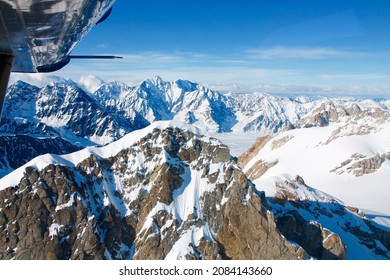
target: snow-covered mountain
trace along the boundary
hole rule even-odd
[[[275,135],[284,130],[293,128],[317,126],[325,126],[336,121],[341,117],[356,113],[353,110],[359,110],[363,111],[372,108],[376,108],[381,111],[389,111],[389,105],[387,100],[357,99],[350,98],[308,97],[301,96],[295,97],[283,97],[260,93],[256,93],[238,95],[234,97],[235,103],[234,109],[236,113],[238,121],[237,125],[233,127],[233,131],[238,132],[261,132],[265,135]]]
[[[105,84],[93,93],[98,101],[101,102],[112,111],[119,112],[128,119],[135,120],[145,125],[160,120],[169,120],[174,119],[182,121],[215,131],[222,132],[230,131],[232,127],[236,122],[234,113],[231,108],[230,99],[222,94],[195,83],[188,81],[180,80],[169,82],[163,81],[159,76],[153,79],[149,79],[142,82],[137,86],[131,87],[116,82]]]
[[[144,125],[135,124],[122,116],[108,112],[106,108],[72,81],[55,79],[56,81],[45,85],[41,88],[21,81],[17,81],[9,87],[6,98],[0,125],[0,141],[8,142],[0,147],[0,176],[7,173],[37,156],[47,153],[68,153],[87,146],[109,143],[123,136],[129,132],[144,126]]]
[[[200,135],[196,128],[174,122],[157,122],[146,128],[129,134],[112,144],[99,148],[88,148],[65,156],[46,155],[38,157],[0,180],[0,259],[218,259],[296,259],[308,257],[300,246],[291,244],[282,236],[277,228],[272,214],[264,205],[264,193],[255,191],[254,187],[237,165],[236,159],[229,154],[229,150],[216,139]]]
[[[19,81],[9,87],[4,106],[4,112],[0,126],[0,132],[3,134],[24,134],[40,136],[60,136],[66,140],[74,143],[81,142],[80,145],[93,144],[101,144],[113,141],[131,131],[136,127],[123,117],[109,114],[105,108],[76,84],[70,81],[63,81],[49,84],[41,88]]]

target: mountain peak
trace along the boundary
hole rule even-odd
[[[21,80],[17,80],[17,81],[10,85],[10,89],[11,87],[22,88],[39,88],[27,82]]]
[[[153,77],[153,81],[156,83],[154,84],[161,84],[165,82],[160,76],[156,75]]]
[[[53,75],[49,75],[46,73],[32,73],[34,74],[26,73],[12,73],[10,77],[9,85],[10,84],[12,84],[19,80],[21,80],[27,83],[41,88],[51,83],[60,81],[64,80],[64,78],[57,76]]]
[[[161,77],[157,75],[152,78],[146,79],[140,83],[140,86],[146,86],[147,88],[154,87],[160,88],[162,86],[167,83],[167,82],[162,79]]]

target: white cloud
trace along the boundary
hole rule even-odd
[[[370,73],[366,74],[324,74],[319,76],[321,79],[326,80],[341,80],[339,79],[346,80],[369,80],[382,79],[386,79],[390,80],[390,76],[385,75],[381,74],[375,74]]]
[[[108,44],[104,43],[100,44],[98,44],[97,47],[99,49],[106,49],[110,46]]]
[[[314,59],[361,56],[367,54],[356,52],[349,52],[326,48],[290,48],[278,47],[265,50],[257,50],[229,56],[221,56],[201,53],[181,52],[148,52],[124,54],[118,54],[125,59],[111,60],[75,60],[63,69],[56,73],[64,77],[68,77],[76,81],[83,75],[91,74],[107,81],[117,80],[127,83],[140,81],[158,75],[167,80],[186,79],[205,84],[244,84],[257,85],[253,89],[273,93],[285,93],[290,92],[311,94],[320,93],[348,92],[353,93],[377,93],[390,94],[390,89],[387,82],[390,76],[380,73],[348,74],[349,65],[345,70],[345,74],[326,74],[312,73],[309,65],[299,68],[288,68],[288,64],[284,63],[278,69],[273,62],[264,64],[264,59],[290,58],[303,59]]]
[[[273,79],[283,77],[289,77],[295,75],[296,71],[292,69],[275,69],[264,67],[260,67],[244,59],[240,59],[200,53],[182,52],[166,53],[165,52],[148,52],[125,54],[117,54],[124,59],[106,60],[75,60],[58,72],[62,75],[77,79],[87,73],[100,77],[106,80],[118,79],[122,81],[132,79],[139,80],[159,75],[167,79],[186,79],[195,80],[201,82],[209,82],[216,81],[220,82],[241,81],[246,82],[250,80],[269,79]]]
[[[295,85],[271,84],[257,84],[228,83],[224,84],[209,84],[208,86],[216,90],[237,93],[243,93],[260,92],[272,94],[282,94],[289,95],[294,94],[301,95],[321,95],[328,96],[332,95],[366,97],[372,96],[379,97],[390,98],[390,87],[349,85],[343,86],[317,86]]]
[[[248,54],[255,58],[262,59],[316,59],[339,58],[343,58],[362,57],[367,55],[362,52],[349,51],[339,50],[331,48],[287,48],[283,46],[277,46],[277,47],[266,49],[251,49],[247,50],[247,54]]]
[[[199,62],[203,62],[216,59],[216,57],[211,55],[202,53],[186,52],[177,52],[169,53],[154,51],[156,52],[145,52],[130,54],[121,54],[122,57],[129,62],[141,62],[147,65],[158,63],[168,64],[169,63],[184,63]]]

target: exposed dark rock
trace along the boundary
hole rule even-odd
[[[348,159],[344,161],[338,166],[329,171],[335,173],[339,175],[345,172],[352,173],[353,175],[358,177],[376,172],[380,169],[385,160],[389,160],[389,153],[382,154],[378,154],[368,159],[366,156],[358,154],[354,154]]]
[[[0,136],[0,169],[11,171],[23,165],[32,159],[40,155],[48,153],[57,154],[67,154],[81,149],[81,146],[74,145],[59,137],[47,137],[49,138],[42,137],[38,138],[27,135],[8,135]]]
[[[286,238],[297,243],[303,247],[308,254],[318,259],[323,259],[327,260],[334,259],[346,259],[346,249],[340,237],[336,234],[326,229],[323,229],[319,223],[305,220],[296,209],[285,213],[277,218],[277,223],[281,231]]]
[[[297,175],[296,175],[294,179],[295,182],[300,185],[305,185],[305,181],[304,180],[301,176]]]

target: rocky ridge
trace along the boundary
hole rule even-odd
[[[128,135],[117,142],[101,148],[90,148],[65,156],[46,155],[38,158],[0,180],[0,259],[296,259],[308,257],[303,249],[288,242],[279,232],[273,213],[269,211],[263,192],[258,191],[242,172],[227,148],[215,139],[198,135],[191,130],[181,129],[176,125],[156,124],[151,127]]]

